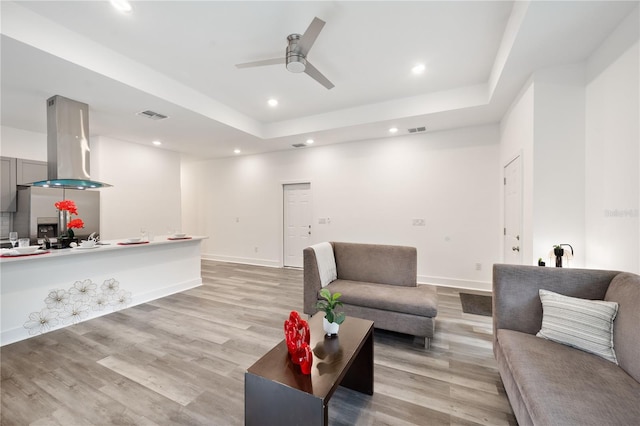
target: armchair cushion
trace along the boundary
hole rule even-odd
[[[409,287],[393,285],[375,284],[338,279],[327,286],[332,293],[338,292],[342,293],[340,300],[346,304],[369,307],[370,308],[429,317],[435,317],[437,313],[437,297],[435,287],[423,285],[415,287]]]

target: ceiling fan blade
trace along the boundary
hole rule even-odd
[[[264,66],[271,65],[284,64],[285,62],[285,58],[272,58],[274,59],[270,59],[250,62],[246,63],[238,64],[234,65],[238,68],[244,68]]]
[[[307,61],[305,70],[304,72],[315,80],[329,90],[333,88],[334,84],[329,80],[319,71],[310,63]]]
[[[316,40],[320,32],[323,28],[325,24],[324,21],[316,17],[315,17],[305,32],[300,38],[297,45],[298,47],[298,52],[306,56],[308,52],[311,48]]]

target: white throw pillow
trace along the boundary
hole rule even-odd
[[[540,288],[539,293],[543,308],[543,314],[542,327],[536,336],[574,347],[601,357],[617,364],[617,360],[613,346],[613,323],[618,310],[618,303],[605,301],[581,299],[562,295]]]

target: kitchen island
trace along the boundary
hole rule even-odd
[[[166,237],[156,236],[155,240],[141,244],[121,245],[123,241],[105,241],[103,245],[90,249],[74,248],[55,250],[40,255],[0,258],[0,283],[1,305],[0,346],[8,344],[63,327],[202,285],[200,246],[203,237],[171,240]]]

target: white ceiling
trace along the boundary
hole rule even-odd
[[[397,126],[401,135],[410,127],[426,126],[428,131],[497,122],[532,73],[539,69],[584,61],[637,5],[638,1],[538,1],[530,2],[484,1],[348,1],[293,2],[151,1],[132,2],[133,10],[129,15],[118,12],[106,1],[1,1],[1,125],[46,133],[45,99],[57,94],[90,104],[90,133],[149,145],[153,139],[163,140],[163,148],[205,158],[230,156],[235,147],[248,154],[286,149],[311,137],[320,145],[389,136],[388,127]],[[292,74],[282,65],[237,70],[234,64],[284,56],[287,34],[303,33],[315,15],[327,22],[307,58],[336,85],[329,91],[304,74]],[[135,114],[148,109],[170,116],[166,121],[152,121]],[[418,77],[409,71],[416,62],[426,64],[426,72]],[[266,102],[272,96],[280,101],[278,108],[269,108]]]

